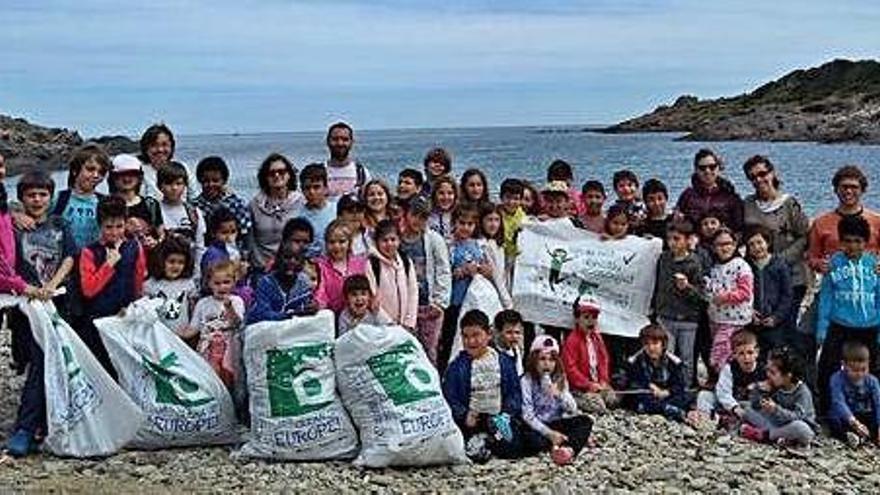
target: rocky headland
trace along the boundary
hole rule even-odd
[[[772,141],[814,141],[828,143],[848,142],[866,144],[880,144],[880,63],[874,60],[854,61],[838,59],[814,68],[793,71],[777,80],[763,85],[749,93],[737,96],[703,100],[691,95],[679,96],[672,105],[662,105],[650,113],[627,120],[599,131],[609,133],[652,132],[684,132],[683,140],[702,141],[737,140]]]
[[[7,166],[7,174],[12,175],[34,169],[52,171],[64,168],[73,151],[87,142],[93,142],[104,146],[108,154],[135,153],[139,150],[138,143],[124,136],[107,136],[85,139],[76,131],[63,128],[50,128],[30,123],[24,119],[0,115],[0,152],[5,158]]]

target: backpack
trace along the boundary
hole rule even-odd
[[[380,281],[381,261],[377,256],[371,254],[369,257],[369,261],[374,278],[378,287],[379,279]],[[398,249],[398,253],[403,263],[405,273],[408,277],[411,266],[411,260],[402,250]]]

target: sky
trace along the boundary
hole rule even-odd
[[[865,0],[780,0],[768,1],[642,0],[543,1],[515,0],[374,0],[370,1],[220,0],[150,0],[125,6],[116,0],[1,0],[0,35],[0,113],[24,117],[40,124],[78,129],[85,135],[114,134],[139,135],[151,122],[164,121],[180,134],[320,130],[340,118],[361,129],[511,125],[606,124],[643,113],[687,93],[704,98],[739,94],[797,68],[812,67],[835,58],[862,59],[876,57],[880,46],[880,2]]]

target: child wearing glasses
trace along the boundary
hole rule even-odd
[[[749,264],[738,254],[736,238],[730,229],[723,227],[717,231],[712,239],[715,261],[706,279],[706,294],[708,298],[708,315],[712,344],[710,358],[710,366],[716,375],[731,357],[730,339],[733,334],[752,322],[753,314],[753,274]]]

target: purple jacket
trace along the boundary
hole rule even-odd
[[[722,177],[718,178],[717,187],[707,190],[698,180],[696,175],[692,175],[691,181],[692,185],[681,194],[676,205],[676,210],[697,228],[702,217],[711,211],[718,216],[722,223],[735,232],[741,232],[743,225],[743,201],[736,192],[733,184],[728,180]]]

